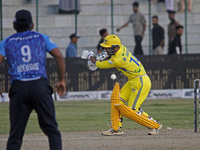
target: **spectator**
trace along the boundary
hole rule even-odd
[[[176,27],[181,24],[175,20],[175,11],[168,11],[170,22],[168,25],[168,48],[169,48],[172,41],[176,34]]]
[[[81,7],[80,0],[77,0],[77,12],[75,9],[75,0],[60,0],[59,3],[59,9],[58,13],[61,14],[75,14],[75,13],[79,14],[81,10]]]
[[[182,54],[182,48],[181,37],[183,33],[183,28],[185,28],[181,25],[180,25],[176,27],[176,35],[172,42],[172,43],[169,50],[168,54]]]
[[[60,134],[56,120],[55,113],[55,108],[54,103],[52,97],[53,90],[47,81],[46,66],[46,52],[48,52],[55,58],[58,69],[58,82],[56,85],[56,90],[61,97],[65,91],[65,80],[64,82],[65,64],[64,59],[57,45],[47,36],[43,34],[37,32],[31,31],[34,27],[31,14],[28,10],[20,10],[16,12],[14,21],[13,26],[17,33],[13,34],[5,39],[0,43],[0,65],[6,57],[7,59],[8,71],[11,78],[11,87],[9,91],[10,102],[9,106],[10,120],[10,132],[7,144],[7,150],[18,150],[21,148],[24,132],[30,115],[33,110],[35,110],[37,114],[40,127],[43,131],[48,137],[49,145],[51,150],[62,150],[62,145],[61,134]]]
[[[120,30],[121,29],[127,26],[128,26],[129,23],[132,23],[134,32],[135,44],[136,44],[135,47],[134,55],[143,55],[143,52],[141,43],[144,36],[145,31],[146,27],[146,21],[144,17],[139,11],[139,3],[137,2],[135,2],[132,4],[134,13],[130,15],[129,20],[123,25],[117,29],[118,33]]]
[[[151,0],[152,3],[164,3],[166,1],[164,0]]]
[[[157,17],[156,15],[152,17],[153,28],[152,31],[153,49],[152,54],[155,55],[161,55],[163,51],[164,43],[164,31],[163,27],[161,27],[158,23],[158,15]]]
[[[166,1],[164,0],[157,0],[158,3],[162,2],[163,3]]]
[[[187,0],[187,6],[188,12],[191,12],[192,10],[192,6],[193,0]],[[180,12],[184,12],[185,8],[185,0],[180,0]]]
[[[101,48],[100,43],[103,43],[104,39],[108,34],[108,32],[106,28],[104,28],[100,30],[99,33],[101,37],[101,38],[97,46],[97,53],[98,55],[101,51]]]
[[[174,0],[165,0],[165,4],[167,12],[168,11],[174,11]]]
[[[78,54],[77,49],[77,45],[76,45],[78,41],[78,38],[81,38],[74,33],[69,36],[70,40],[70,42],[66,49],[66,57],[77,57]]]

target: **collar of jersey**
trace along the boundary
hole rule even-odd
[[[120,54],[121,54],[122,49],[122,45],[119,50],[115,53],[115,57],[116,56]]]

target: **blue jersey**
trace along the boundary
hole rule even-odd
[[[9,74],[11,78],[11,84],[13,80],[30,80],[40,78],[47,78],[46,71],[46,52],[50,52],[53,49],[57,47],[57,45],[47,36],[43,34],[37,32],[31,31],[27,31],[23,32],[19,32],[10,36],[2,41],[0,44],[0,55],[7,57],[8,69]]]
[[[74,44],[70,42],[67,48],[66,49],[66,57],[77,57],[77,55],[76,44]]]

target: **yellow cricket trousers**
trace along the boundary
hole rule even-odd
[[[146,75],[142,75],[144,76],[141,76],[134,78],[130,80],[121,88],[120,93],[120,104],[124,103],[128,101],[128,106],[137,111],[138,111],[140,107],[148,95],[151,88],[151,83],[150,78]],[[147,117],[148,117],[148,113],[147,115],[144,111],[143,114]],[[120,124],[119,122],[119,126],[122,126],[121,122]],[[121,118],[124,116],[120,115],[120,119]]]

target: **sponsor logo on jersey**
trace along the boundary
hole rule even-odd
[[[115,61],[113,58],[109,59],[113,62]]]
[[[20,37],[14,37],[9,39],[9,41],[18,40],[26,40],[34,38],[38,38],[40,36],[38,35],[30,35],[32,36]]]
[[[134,71],[134,73],[139,73],[141,70],[140,66],[138,69],[137,67]]]
[[[113,63],[110,59],[109,62],[110,64],[114,64]]]

